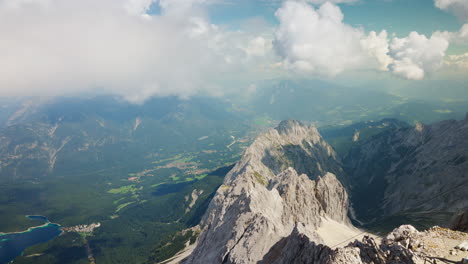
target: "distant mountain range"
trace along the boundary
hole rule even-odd
[[[143,105],[135,105],[115,99],[105,97],[89,99],[55,99],[36,104],[32,102],[24,102],[22,107],[10,116],[3,129],[0,130],[0,181],[20,179],[36,179],[52,175],[75,174],[115,166],[124,163],[135,169],[144,165],[146,158],[151,155],[194,151],[200,149],[205,142],[196,139],[203,137],[210,137],[214,140],[230,142],[230,138],[224,134],[231,130],[237,136],[248,130],[246,122],[242,121],[240,114],[227,111],[226,102],[207,98],[194,98],[190,100],[183,100],[176,98],[155,99]]]
[[[428,123],[448,119],[457,119],[463,116],[468,110],[468,97],[465,84],[456,82],[440,82],[423,85],[419,84],[392,90],[375,87],[378,83],[369,87],[350,87],[317,80],[276,80],[260,83],[255,91],[248,98],[247,109],[251,108],[257,115],[262,114],[267,115],[276,120],[295,119],[312,122],[319,127],[330,125],[349,125],[358,121],[380,120],[386,118],[394,118],[411,123],[418,121]]]

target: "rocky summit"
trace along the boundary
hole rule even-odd
[[[242,158],[226,176],[223,183],[212,200],[200,225],[202,231],[192,253],[182,261],[188,263],[272,263],[280,264],[301,263],[333,264],[338,263],[358,264],[367,263],[424,263],[436,260],[459,260],[463,253],[456,250],[456,245],[461,249],[468,238],[465,233],[435,227],[421,233],[409,225],[403,225],[383,238],[361,231],[353,226],[348,218],[349,203],[347,190],[339,180],[352,179],[352,184],[347,188],[353,189],[359,180],[354,178],[360,171],[366,177],[365,170],[370,170],[372,161],[392,164],[390,172],[400,171],[408,174],[406,179],[392,179],[405,183],[401,197],[407,197],[408,201],[397,200],[403,208],[414,202],[410,199],[415,190],[407,189],[422,184],[430,187],[428,191],[435,191],[428,184],[417,180],[419,174],[426,171],[430,179],[439,179],[443,169],[427,171],[428,166],[437,168],[436,164],[445,162],[452,174],[448,187],[461,182],[464,172],[458,170],[464,166],[466,121],[449,121],[427,126],[420,124],[413,128],[386,132],[365,142],[354,150],[357,170],[351,171],[351,179],[343,171],[341,161],[331,146],[324,141],[315,127],[304,125],[297,121],[282,121],[278,126],[259,136],[245,152]],[[383,196],[395,191],[393,185],[377,186],[374,190],[370,181],[366,198],[370,200],[379,191]],[[466,213],[454,217],[452,225],[459,230],[466,230]],[[465,199],[449,205],[439,202],[437,206],[461,208]],[[397,203],[387,202],[385,210],[396,211]],[[387,163],[382,160],[371,158],[372,154],[388,158]],[[387,148],[388,144],[398,149]],[[383,173],[382,167],[376,173]],[[430,204],[436,204],[429,199]]]
[[[334,150],[322,138],[314,126],[306,126],[297,121],[282,121],[275,129],[271,129],[256,139],[233,169],[228,174],[212,201],[201,224],[203,231],[193,252],[185,263],[256,263],[263,260],[273,247],[291,235],[301,236],[317,243],[330,245],[346,237],[352,237],[361,232],[352,226],[347,216],[348,206],[348,194],[335,175],[342,173],[341,165]],[[332,229],[341,230],[340,234],[330,235]]]

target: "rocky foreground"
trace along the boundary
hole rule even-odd
[[[347,191],[339,180],[345,177],[341,162],[331,146],[324,141],[315,127],[303,125],[296,121],[282,121],[276,129],[271,129],[256,139],[233,169],[226,176],[223,185],[219,188],[208,209],[200,225],[202,232],[190,256],[184,259],[182,263],[275,263],[279,264],[302,263],[332,264],[337,263],[359,264],[364,263],[382,264],[387,263],[443,263],[443,261],[460,261],[466,252],[455,248],[468,240],[468,234],[436,227],[420,233],[413,226],[401,226],[384,238],[379,238],[353,227],[348,217],[349,202]],[[462,214],[457,223],[463,227],[466,219]]]
[[[462,263],[462,258],[468,258],[468,250],[459,247],[464,241],[468,241],[468,234],[439,227],[434,227],[426,231],[420,232],[413,227],[408,225],[404,225],[394,230],[379,242],[373,238],[366,236],[360,241],[357,240],[342,248],[332,249],[327,246],[318,244],[312,241],[302,234],[296,231],[290,236],[283,239],[273,247],[260,263],[273,263],[277,264],[296,263],[336,264],[341,263],[355,264],[372,263],[376,264],[397,263],[405,264],[446,263]]]

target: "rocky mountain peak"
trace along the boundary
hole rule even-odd
[[[439,228],[421,232],[410,226],[402,226],[380,241],[353,227],[348,218],[348,193],[339,180],[342,173],[341,163],[334,151],[323,139],[315,127],[302,125],[299,121],[287,120],[259,136],[245,152],[242,158],[226,176],[222,186],[218,189],[201,223],[202,232],[193,251],[184,263],[316,263],[325,264],[348,263],[352,264],[373,263],[424,263],[429,255],[451,257],[447,243],[459,243],[466,239],[466,235]],[[437,197],[441,185],[436,180],[449,169],[452,174],[449,187],[454,189],[464,185],[466,166],[466,140],[467,122],[451,120],[429,125],[417,124],[415,128],[397,128],[391,133],[387,132],[364,141],[351,158],[360,158],[349,165],[356,165],[354,184],[349,186],[352,192],[358,182],[366,193],[358,198],[358,209],[353,202],[354,211],[363,212],[367,208],[384,201],[384,209],[389,212],[399,212],[407,208],[415,208],[414,204],[425,204],[429,209],[444,204],[430,197]],[[375,169],[375,173],[387,173],[388,186],[372,182],[372,178],[363,182],[358,178],[364,170],[360,168],[361,164],[388,165]],[[446,197],[455,209],[466,208],[466,199],[459,198],[461,194],[450,192]],[[453,221],[457,229],[466,230],[466,215],[462,214]],[[433,250],[423,245],[434,241],[443,250]],[[428,188],[428,177],[438,188]],[[374,198],[379,191],[385,195],[382,200]],[[402,172],[410,174],[402,179],[398,178]],[[413,175],[424,175],[415,181]],[[343,242],[355,240],[346,246]],[[361,195],[355,189],[353,195]],[[423,203],[419,197],[425,195]],[[452,153],[445,152],[449,147]]]
[[[322,138],[315,127],[304,125],[297,121],[290,120],[281,122],[276,129],[271,129],[259,136],[245,152],[242,158],[228,174],[212,201],[201,223],[203,231],[196,247],[186,263],[256,263],[262,260],[273,245],[283,238],[288,236],[295,230],[317,243],[331,243],[327,234],[330,228],[338,227],[355,235],[347,217],[348,203],[347,192],[335,175],[341,173],[341,167],[334,151]]]
[[[324,175],[327,171],[339,176],[342,172],[341,164],[335,152],[331,146],[323,140],[316,128],[313,126],[306,126],[298,121],[288,120],[280,123],[277,128],[271,129],[259,136],[246,150],[240,161],[227,178],[232,180],[232,177],[239,177],[240,171],[249,168],[264,176],[266,181],[273,179],[278,174],[290,167],[294,168],[299,174],[306,174],[309,178],[314,179],[319,175]]]
[[[278,133],[279,135],[295,142],[299,142],[302,140],[306,140],[310,141],[315,144],[323,139],[315,126],[311,125],[308,126],[296,120],[285,120],[281,121],[275,129],[270,129],[269,133]]]
[[[287,120],[281,121],[275,129],[281,134],[288,134],[294,131],[302,130],[306,128],[300,121],[289,119],[291,120]]]

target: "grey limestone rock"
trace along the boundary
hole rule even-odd
[[[282,121],[276,129],[271,129],[257,138],[245,152],[242,158],[228,174],[211,203],[201,223],[203,231],[199,238],[197,246],[185,263],[256,263],[262,260],[272,247],[295,230],[316,243],[324,242],[315,231],[321,224],[324,217],[341,223],[350,224],[347,217],[348,199],[347,192],[333,173],[342,173],[340,162],[332,148],[323,140],[315,127],[303,125],[296,121]]]
[[[449,254],[448,241],[465,241],[466,234],[436,227],[424,232],[418,232],[414,227],[407,225],[397,228],[379,242],[368,236],[340,248],[329,244],[329,234],[335,232],[337,226],[353,229],[347,216],[348,208],[348,194],[335,174],[342,175],[341,164],[334,151],[322,138],[313,126],[305,126],[296,121],[286,121],[257,138],[245,152],[242,158],[226,176],[223,184],[218,190],[201,222],[202,231],[194,251],[183,263],[216,263],[333,264],[343,263],[352,264],[385,264],[389,263],[422,264],[431,256]],[[390,152],[390,163],[387,171],[389,180],[396,171],[409,166],[416,171],[424,170],[428,166],[435,166],[429,161],[435,158],[439,162],[448,162],[454,166],[466,163],[452,158],[447,161],[445,157],[448,148],[457,150],[454,155],[464,155],[465,151],[456,147],[458,143],[466,147],[466,121],[449,121],[431,126],[419,124],[410,131],[401,131],[386,138],[389,142],[369,142],[360,150],[361,157],[355,162],[360,163],[368,156],[377,154],[383,150],[389,150],[385,144],[397,144],[401,149]],[[405,208],[413,203],[409,186],[413,188],[425,183],[413,179],[414,175],[410,174],[407,179],[397,179],[409,185],[401,188],[407,192],[401,195],[410,201],[395,200],[401,203],[400,207]],[[452,167],[454,185],[465,174]],[[429,179],[441,177],[442,170],[430,171]],[[397,205],[390,199],[385,206],[396,210]],[[423,196],[427,197],[434,190],[431,186]],[[428,243],[435,244],[434,248],[424,247]],[[388,194],[393,186],[386,186]],[[444,130],[447,135],[442,137]]]

